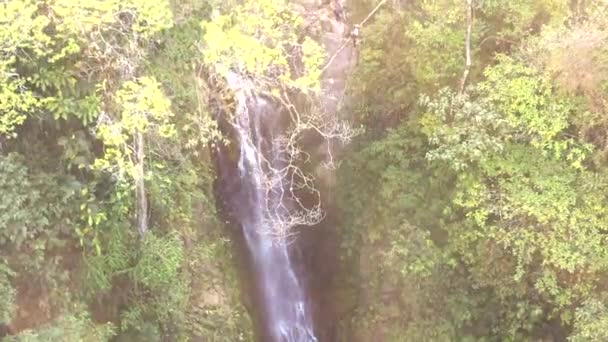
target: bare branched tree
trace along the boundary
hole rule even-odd
[[[263,173],[259,184],[260,190],[265,194],[264,199],[265,225],[260,233],[272,236],[279,242],[285,242],[295,233],[294,228],[300,226],[313,226],[322,221],[325,216],[322,207],[322,199],[313,175],[305,170],[305,165],[311,162],[311,156],[303,147],[303,139],[312,134],[327,143],[327,160],[324,164],[329,168],[335,168],[333,152],[330,146],[334,144],[347,144],[358,132],[344,122],[314,106],[304,113],[293,103],[285,87],[280,95],[271,98],[279,103],[285,115],[289,117],[289,122],[285,130],[273,137],[271,154],[265,153],[259,145],[249,140],[248,145],[253,147],[262,167]],[[253,99],[262,96],[268,98],[269,94],[255,94],[255,87],[251,84],[233,89],[238,97]],[[241,117],[233,115],[228,117],[228,122],[236,130],[242,129]],[[252,139],[248,134],[242,134],[241,139]],[[315,99],[309,98],[310,103],[315,103]]]
[[[307,113],[302,113],[291,101],[285,90],[278,99],[287,111],[290,117],[290,126],[284,134],[277,137],[273,143],[277,151],[277,155],[280,159],[277,164],[267,163],[269,173],[268,182],[264,185],[266,190],[269,194],[278,195],[279,201],[272,200],[276,196],[267,196],[268,200],[266,207],[269,228],[267,233],[283,239],[291,234],[295,226],[311,226],[319,223],[324,217],[321,200],[321,195],[315,184],[313,175],[304,171],[303,165],[310,162],[310,155],[303,150],[301,141],[305,135],[312,134],[320,138],[326,144],[325,160],[322,165],[333,170],[336,166],[332,145],[336,144],[343,145],[348,144],[358,132],[346,122],[338,119],[333,113],[326,113],[323,109],[313,105]],[[302,197],[309,198],[308,205],[303,202]]]

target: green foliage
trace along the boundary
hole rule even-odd
[[[99,250],[94,254],[85,256],[84,260],[85,266],[85,271],[83,289],[88,296],[111,289],[114,277],[127,270],[130,266],[135,256],[133,249],[135,242],[134,234],[129,234],[129,226],[124,223],[114,221],[110,221],[109,231],[104,233],[108,240],[98,242]]]
[[[556,135],[567,128],[570,111],[572,107],[568,100],[557,97],[553,92],[551,84],[534,69],[518,63],[507,57],[499,56],[497,59],[499,63],[485,71],[486,80],[478,86],[480,92],[490,103],[494,107],[508,120],[510,125],[517,128],[527,135],[533,137],[533,143],[545,143],[556,137]]]
[[[0,30],[0,52],[4,58],[8,58],[16,55],[19,49],[25,49],[30,50],[38,55],[42,55],[46,53],[46,49],[51,43],[50,37],[44,32],[44,28],[48,25],[50,21],[48,17],[43,16],[38,14],[38,7],[35,1],[25,0],[19,0],[3,4],[3,10],[0,14],[0,21],[4,24]]]
[[[35,15],[38,7],[31,1],[11,1],[11,4],[3,4],[3,10],[0,14],[0,20],[3,24],[0,30],[0,56],[2,60],[0,64],[0,136],[16,137],[15,128],[24,122],[29,111],[33,111],[38,103],[33,93],[26,88],[24,80],[15,71],[14,64],[16,60],[16,55],[19,49],[30,49],[37,54],[42,54],[50,41],[43,31],[48,22],[47,18]]]
[[[199,155],[202,147],[217,140],[222,140],[216,121],[212,117],[207,106],[208,89],[203,88],[198,69],[202,59],[200,51],[192,42],[200,39],[202,31],[198,17],[188,17],[188,20],[165,31],[159,38],[163,45],[163,49],[157,50],[151,56],[148,67],[151,73],[163,86],[164,93],[171,102],[173,112],[181,114],[173,119],[179,136],[178,137],[191,154]]]
[[[239,286],[236,270],[229,266],[233,259],[231,241],[225,238],[208,236],[207,241],[198,244],[190,253],[188,259],[188,268],[191,272],[192,290],[183,323],[195,338],[205,338],[211,341],[248,341],[253,340],[253,328],[249,319],[246,315],[242,303],[242,298],[236,290]]]
[[[183,262],[183,243],[177,234],[165,237],[157,237],[153,234],[147,234],[142,243],[141,256],[136,266],[133,270],[132,275],[135,281],[151,289],[156,289],[160,287],[166,286],[176,281],[176,277]]]
[[[423,136],[415,132],[416,126],[403,125],[389,134],[385,139],[371,144],[356,154],[352,161],[348,161],[343,178],[345,184],[356,184],[357,188],[351,186],[340,187],[346,191],[344,199],[350,205],[344,206],[345,216],[358,220],[347,225],[357,235],[361,234],[363,239],[374,242],[382,238],[386,231],[399,226],[406,220],[416,225],[420,224],[428,227],[439,218],[443,205],[444,190],[448,190],[443,182],[449,180],[449,173],[443,168],[428,168],[424,153],[426,143]],[[416,209],[420,202],[427,202],[429,211],[422,212]],[[377,213],[362,215],[356,213],[379,211]],[[353,195],[357,193],[367,193],[366,197]],[[370,202],[383,204],[376,206],[369,206]],[[356,226],[368,227],[364,230],[358,230]]]
[[[353,107],[357,118],[369,128],[382,129],[393,125],[415,106],[421,93],[433,93],[446,86],[455,86],[462,76],[464,65],[465,6],[461,1],[439,0],[435,1],[409,2],[392,8],[384,8],[374,18],[373,22],[367,22],[362,31],[363,41],[357,67],[349,85],[350,100],[348,105]],[[472,28],[471,50],[473,62],[469,80],[480,80],[483,67],[493,64],[495,53],[509,51],[518,41],[538,32],[543,24],[562,24],[566,19],[569,10],[564,2],[552,0],[534,1],[512,1],[508,2],[488,0],[484,1],[473,1],[475,18]],[[371,9],[376,3],[370,2],[366,5]]]
[[[0,188],[3,194],[0,204],[0,208],[3,213],[0,217],[0,245],[18,247],[25,243],[36,244],[40,248],[53,247],[53,244],[60,244],[58,238],[60,234],[69,231],[67,225],[73,222],[73,218],[65,217],[72,208],[67,204],[76,197],[77,184],[71,181],[40,172],[34,173],[29,171],[22,156],[14,153],[5,156],[0,156]],[[44,238],[37,243],[35,243],[37,238]],[[51,227],[56,229],[53,231],[48,231]],[[45,246],[48,241],[49,246]]]
[[[51,1],[43,11],[36,1],[20,0],[3,5],[0,22],[7,23],[0,30],[0,56],[4,57],[0,69],[1,81],[0,134],[14,135],[14,129],[25,121],[26,115],[44,107],[57,119],[77,118],[86,125],[91,123],[101,111],[100,97],[95,92],[97,80],[101,84],[109,81],[102,77],[113,72],[124,72],[126,68],[135,68],[137,63],[132,47],[136,41],[142,41],[173,25],[168,1],[151,2],[138,0],[124,1],[84,1],[76,3],[63,0]]]
[[[594,145],[598,150],[594,156],[595,162],[604,163],[606,159],[605,128],[604,115],[608,101],[606,87],[608,80],[608,46],[604,43],[608,35],[608,30],[596,18],[591,20],[578,22],[571,27],[545,31],[537,38],[527,43],[522,50],[521,57],[538,68],[542,68],[547,75],[552,79],[557,90],[577,99],[577,105],[580,109],[571,116],[571,124],[576,126],[577,130],[570,130],[571,134],[586,142]]]
[[[440,84],[444,84],[460,77],[463,61],[460,51],[462,50],[462,43],[464,39],[464,12],[460,7],[460,1],[442,0],[440,1],[429,1],[421,2],[416,10],[417,14],[406,28],[406,39],[412,43],[412,48],[416,51],[416,55],[409,57],[414,78],[421,84],[426,84],[434,88]]]
[[[63,255],[56,251],[64,250],[74,242],[74,226],[78,224],[79,184],[74,178],[58,173],[48,173],[39,168],[19,154],[14,152],[0,156],[0,188],[3,194],[0,206],[5,208],[0,222],[0,256],[15,273],[9,272],[7,267],[2,273],[2,292],[6,305],[11,306],[11,299],[15,294],[15,290],[24,291],[22,287],[29,282],[37,285],[37,293],[45,295],[40,298],[32,298],[33,302],[40,306],[40,316],[45,315],[45,308],[61,311],[69,305],[73,295],[64,288],[77,277],[68,271],[74,267],[68,261],[74,253],[71,249]],[[17,312],[20,308],[16,304],[13,311]]]
[[[572,123],[572,112],[574,108],[574,102],[567,98],[558,96],[546,78],[533,68],[521,64],[508,57],[498,56],[498,65],[485,69],[486,80],[478,84],[469,94],[457,95],[448,91],[441,91],[437,101],[433,102],[427,97],[422,98],[421,105],[427,108],[431,113],[423,117],[422,122],[425,131],[432,143],[439,146],[428,154],[430,159],[442,159],[450,161],[456,169],[464,167],[467,161],[479,160],[487,154],[500,152],[506,143],[515,142],[525,142],[541,149],[544,154],[567,161],[576,168],[582,167],[582,163],[592,149],[590,145],[567,138],[569,129]],[[468,96],[473,96],[476,100],[470,100]]]
[[[506,340],[510,341],[569,338],[579,341],[603,341],[604,302],[600,299],[608,264],[606,241],[606,181],[603,158],[595,157],[605,148],[603,115],[605,108],[602,80],[606,75],[604,68],[605,30],[594,17],[570,27],[561,27],[569,14],[565,3],[552,1],[506,3],[489,1],[475,3],[475,19],[473,31],[473,66],[468,88],[462,93],[453,92],[455,81],[439,76],[450,63],[449,59],[433,60],[445,51],[432,44],[434,36],[448,52],[453,38],[450,33],[444,38],[432,29],[458,17],[456,5],[431,1],[422,5],[405,5],[398,11],[378,17],[365,34],[366,41],[351,92],[355,104],[363,108],[363,117],[357,117],[369,128],[383,127],[397,125],[375,140],[361,142],[365,147],[349,151],[339,177],[343,194],[338,203],[341,210],[344,257],[349,264],[346,279],[353,281],[360,302],[353,317],[354,336],[373,339],[364,332],[382,333],[390,341]],[[421,30],[406,30],[407,22],[395,18],[416,18],[417,13],[429,13],[419,19]],[[422,77],[412,72],[413,57],[430,66]],[[411,43],[404,37],[422,32],[430,33]],[[455,71],[465,65],[454,58]],[[436,24],[440,13],[449,19]],[[432,47],[422,58],[425,44]],[[516,46],[520,40],[526,42],[519,51]],[[433,96],[419,96],[421,90]]]
[[[428,135],[430,143],[438,146],[427,153],[428,160],[440,160],[447,161],[454,170],[462,170],[472,163],[479,161],[489,153],[499,153],[504,148],[504,140],[512,136],[506,119],[482,103],[469,101],[467,94],[460,96],[449,90],[445,89],[439,92],[437,101],[432,101],[429,97],[423,96],[420,101],[422,106],[426,107],[428,112],[420,119],[423,132]]]
[[[287,3],[283,0],[248,1],[225,8],[223,13],[214,17],[209,22],[203,22],[203,42],[205,46],[203,53],[203,60],[213,71],[224,78],[230,70],[249,76],[259,85],[260,89],[274,94],[285,87],[305,92],[305,93],[319,91],[319,78],[323,59],[322,48],[309,37],[304,37],[301,42],[298,34],[304,23],[303,19],[290,9]],[[296,57],[301,57],[303,69],[293,73],[289,64],[297,61]]]
[[[170,110],[170,102],[164,97],[157,80],[150,78],[144,77],[139,79],[135,82],[129,81],[124,84],[117,94],[117,102],[122,108],[121,120],[122,128],[128,132],[145,131],[156,122],[159,126],[158,131],[160,136],[165,137],[172,135],[172,128],[168,122],[171,115]]]
[[[357,338],[364,340],[415,341],[561,340],[568,334],[572,341],[606,341],[607,310],[603,284],[608,271],[606,150],[608,57],[605,1],[474,1],[471,72],[464,93],[454,92],[464,68],[465,7],[460,0],[409,1],[389,2],[363,26],[357,69],[350,81],[346,114],[353,117],[371,133],[346,151],[343,167],[337,171],[345,279],[334,283],[355,288],[358,302],[350,318]],[[214,171],[206,147],[222,139],[210,107],[225,100],[222,83],[230,70],[248,76],[262,94],[285,100],[289,95],[318,93],[325,53],[307,33],[314,21],[301,17],[287,1],[67,0],[11,0],[0,4],[0,317],[2,324],[23,315],[15,297],[36,285],[30,302],[37,303],[27,330],[7,341],[133,341],[176,340],[251,341],[251,325],[240,302],[229,242],[222,236],[213,198]],[[151,231],[141,239],[134,230],[134,183],[145,179]],[[365,16],[377,2],[364,0],[354,16]],[[135,150],[143,139],[145,159],[135,160]],[[86,301],[95,317],[74,305]],[[119,334],[105,321],[120,322]]]
[[[15,0],[0,4],[0,178],[0,258],[7,263],[0,271],[0,316],[2,323],[18,316],[17,326],[31,328],[14,339],[21,341],[103,341],[115,335],[106,325],[95,326],[92,322],[121,321],[121,339],[132,333],[147,341],[153,336],[174,336],[185,340],[193,330],[183,323],[192,290],[190,280],[199,274],[185,267],[185,257],[192,252],[181,240],[185,235],[190,244],[210,243],[196,233],[201,227],[217,229],[211,183],[213,176],[205,145],[219,137],[216,123],[212,120],[204,91],[200,86],[201,53],[196,44],[202,34],[200,23],[207,19],[212,5],[186,1],[79,1],[55,0],[51,1]],[[155,233],[140,241],[133,228],[134,207],[133,184],[144,177],[150,202],[150,224]],[[146,161],[143,174],[134,167],[134,136],[140,133],[144,136]],[[15,292],[31,294],[32,307],[13,305]],[[72,315],[74,303],[89,304],[93,318],[85,311]],[[241,306],[226,312],[243,317]],[[208,278],[221,284],[220,274]],[[218,329],[226,320],[213,321]],[[52,319],[55,324],[41,326]],[[227,262],[223,268],[234,266]]]
[[[121,111],[117,118],[108,117],[105,122],[99,125],[97,134],[106,146],[104,157],[96,159],[94,167],[98,169],[110,171],[121,179],[125,178],[136,179],[146,176],[138,173],[138,169],[133,159],[133,148],[128,146],[134,146],[134,135],[138,133],[146,134],[160,139],[175,136],[174,126],[170,121],[172,114],[169,100],[164,96],[159,84],[154,78],[143,77],[135,81],[127,81],[116,94],[116,101]]]
[[[501,323],[503,331],[515,339],[517,331],[531,331],[538,321],[526,322],[520,314],[510,317],[517,307],[533,312],[544,306],[543,317],[559,315],[567,325],[573,315],[571,306],[588,296],[601,272],[605,272],[608,259],[602,229],[605,215],[603,207],[606,200],[602,190],[606,184],[603,176],[584,169],[584,161],[591,148],[568,137],[569,120],[572,107],[567,98],[557,97],[548,83],[539,73],[508,58],[499,57],[497,65],[486,70],[486,80],[472,89],[473,99],[444,92],[436,102],[423,101],[429,112],[422,119],[424,130],[435,147],[427,153],[428,159],[446,161],[459,172],[454,204],[466,219],[450,228],[450,245],[471,273],[471,280],[479,286],[490,287],[495,291],[507,316]],[[585,282],[573,281],[567,274],[585,274]],[[539,264],[543,265],[541,271],[535,271]]]
[[[174,326],[180,327],[183,323],[183,313],[188,302],[189,287],[180,271],[184,262],[184,247],[180,237],[174,233],[160,238],[149,232],[142,241],[138,256],[133,267],[126,270],[135,285],[135,289],[131,296],[129,308],[121,313],[121,332],[127,335],[140,336],[135,340],[147,340],[143,336],[159,337],[162,331],[168,332],[172,330]]]
[[[380,128],[394,121],[394,117],[400,117],[415,103],[420,92],[436,90],[441,84],[452,83],[460,77],[462,66],[464,62],[461,53],[464,36],[464,12],[457,7],[453,0],[410,3],[402,10],[389,10],[380,12],[373,22],[364,27],[362,35],[365,42],[361,48],[358,66],[349,84],[353,105],[358,107],[357,116],[367,127]]]
[[[40,342],[44,341],[53,342],[78,342],[82,341],[101,342],[109,341],[115,334],[114,328],[110,323],[98,325],[91,321],[90,316],[86,313],[78,313],[73,315],[62,316],[52,324],[35,331],[29,330],[24,331],[17,335],[4,339],[8,342]]]
[[[454,271],[452,262],[447,254],[440,249],[445,216],[443,210],[451,198],[452,174],[446,166],[429,164],[425,159],[426,141],[415,123],[406,123],[392,131],[382,140],[363,145],[341,169],[339,188],[341,192],[338,203],[343,212],[343,247],[356,272],[348,277],[360,287],[360,298],[375,298],[360,304],[353,325],[354,335],[366,339],[374,339],[370,332],[386,328],[391,341],[444,340],[459,340],[459,329],[472,319],[467,306],[457,306],[455,302],[464,290],[456,277],[450,278]]]
[[[9,70],[4,70],[2,64],[0,64],[0,136],[12,137],[16,137],[15,129],[25,122],[28,112],[34,111],[39,104],[31,91],[23,90],[23,81],[17,77],[17,79],[9,77]]]
[[[99,1],[86,1],[76,4],[68,0],[55,0],[52,8],[61,19],[58,29],[65,34],[82,34],[84,39],[86,34],[98,29],[109,29],[116,24],[117,19],[117,14],[124,13],[131,15],[132,22],[127,24],[132,26],[133,32],[141,35],[145,37],[149,37],[162,30],[169,27],[173,24],[169,1],[158,1],[151,3],[147,1],[137,0],[120,1],[114,0],[98,2]]]
[[[492,38],[498,40],[519,40],[524,39],[539,29],[541,25],[560,25],[569,15],[568,3],[557,0],[542,0],[533,2],[522,0],[511,1],[507,3],[497,0],[485,0],[478,2],[477,7],[483,17],[487,17],[486,30],[496,30],[498,35]]]
[[[608,337],[608,306],[606,306],[605,302],[595,299],[588,299],[576,312],[573,334],[567,340],[575,342],[597,342],[606,340]]]
[[[44,229],[44,225],[49,223],[43,215],[36,215],[32,216],[32,213],[41,212],[32,210],[39,204],[40,194],[30,182],[28,178],[27,169],[15,154],[0,158],[0,182],[3,195],[0,207],[4,213],[0,219],[1,244],[13,243],[18,246],[36,233],[35,229]]]
[[[12,285],[10,280],[15,274],[3,261],[0,265],[0,324],[6,324],[10,322],[15,310],[15,300],[16,292]]]

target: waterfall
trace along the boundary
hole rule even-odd
[[[229,194],[229,203],[234,214],[234,218],[241,227],[251,258],[251,265],[259,293],[265,325],[263,329],[271,342],[315,342],[313,323],[307,298],[290,256],[290,244],[277,242],[275,237],[262,233],[268,231],[267,203],[285,200],[275,195],[282,189],[272,189],[268,191],[266,182],[272,169],[280,167],[281,160],[272,136],[277,133],[280,114],[275,106],[270,102],[253,94],[251,85],[236,73],[230,73],[227,78],[229,87],[234,91],[237,105],[232,123],[240,149],[237,174],[231,176],[238,179],[237,189]]]

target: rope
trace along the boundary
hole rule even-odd
[[[321,74],[323,74],[326,70],[340,53],[348,44],[350,41],[350,39],[347,39],[332,56],[326,64],[321,70]],[[376,6],[359,24],[353,26],[357,27],[355,28],[359,28],[361,27],[377,12],[381,6],[385,4],[388,0],[381,0]]]

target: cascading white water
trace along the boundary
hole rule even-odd
[[[253,260],[254,273],[260,289],[261,303],[265,306],[262,311],[265,315],[267,335],[275,342],[317,342],[314,334],[313,323],[307,299],[302,285],[299,281],[290,257],[288,244],[276,242],[273,237],[263,233],[268,223],[265,209],[268,202],[278,201],[278,198],[270,198],[276,191],[268,191],[264,188],[269,170],[264,163],[269,163],[274,167],[278,167],[280,162],[272,137],[274,124],[279,114],[273,112],[273,106],[267,101],[254,95],[248,82],[235,73],[230,73],[227,78],[228,84],[234,92],[237,100],[237,107],[233,124],[240,148],[238,166],[240,185],[237,201],[240,208],[236,217],[242,227],[246,242]]]

